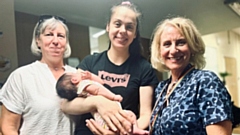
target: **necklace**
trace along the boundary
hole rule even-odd
[[[49,69],[56,71],[61,70],[59,69],[63,69],[62,65],[61,67],[55,67],[49,66],[43,59],[41,62],[46,64],[47,65]]]
[[[58,68],[52,68],[56,71],[58,71],[60,69]]]
[[[168,99],[169,95],[173,89],[173,88],[177,82],[178,81],[174,81],[174,82],[169,84],[167,91],[166,97],[167,97]]]
[[[58,71],[65,68],[61,67],[53,68],[49,67],[49,68],[55,70],[53,71]]]
[[[166,106],[170,105],[169,104],[169,102],[168,98],[169,98],[171,94],[174,89],[177,82],[178,81],[174,81],[174,82],[169,84],[166,94],[165,98],[166,100]]]
[[[166,89],[167,85],[167,82],[163,87],[161,92],[158,97],[153,108],[153,110],[154,110],[156,111],[152,111],[152,113],[153,117],[151,122],[150,123],[149,128],[150,134],[153,132],[155,123],[157,119],[158,115],[160,115],[161,117],[162,113],[163,108],[165,108],[168,101],[167,102],[168,98],[166,100],[166,98],[162,101],[160,102],[162,102],[160,106],[158,106],[158,105],[160,101],[161,98],[162,100],[162,94],[165,89]],[[194,69],[194,66],[193,66],[189,64],[189,65],[186,69],[182,74],[180,78],[178,79],[176,83],[173,83],[172,87],[169,92],[168,97],[170,96],[177,85],[181,82],[185,75],[189,73],[190,71]]]

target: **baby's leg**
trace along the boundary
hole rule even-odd
[[[93,112],[91,113],[95,120],[99,125],[105,129],[108,129],[108,127],[106,123],[102,118],[98,112]]]
[[[91,113],[94,118],[95,121],[105,129],[109,129],[109,126],[108,128],[107,124],[103,119],[98,112],[93,112]],[[119,105],[121,108],[121,104],[118,102],[117,102]]]

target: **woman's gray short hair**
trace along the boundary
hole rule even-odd
[[[64,58],[68,58],[71,54],[71,50],[69,42],[69,31],[67,25],[61,21],[62,20],[56,19],[53,15],[53,17],[48,19],[44,19],[43,22],[38,22],[35,27],[33,33],[33,35],[31,47],[31,52],[35,55],[37,56],[41,56],[42,52],[40,48],[39,48],[37,44],[36,39],[40,37],[40,33],[41,34],[45,31],[46,27],[51,27],[49,28],[54,29],[58,23],[62,24],[62,25],[64,28],[66,32],[66,37],[67,41],[66,48],[64,54]]]

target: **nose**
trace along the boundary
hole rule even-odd
[[[126,29],[124,25],[123,24],[120,28],[120,32],[123,32],[121,33],[126,32]]]
[[[175,53],[179,52],[179,51],[175,43],[172,43],[170,50],[171,53]]]
[[[54,45],[58,45],[58,36],[56,35],[54,35],[52,41],[52,42]]]

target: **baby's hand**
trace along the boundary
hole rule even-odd
[[[128,117],[130,121],[133,121],[133,127],[132,125],[133,132],[132,130],[132,135],[149,135],[149,131],[138,128],[136,115],[131,111],[127,110],[122,110],[125,111],[128,115]]]
[[[91,73],[88,71],[82,71],[81,74],[81,79],[83,80],[87,79],[91,79]]]
[[[138,128],[137,125],[134,125],[133,128],[133,135],[149,135],[149,131]]]

